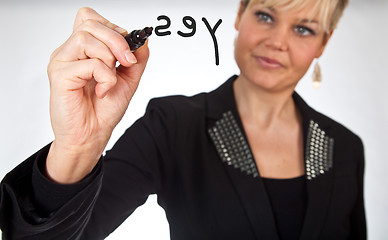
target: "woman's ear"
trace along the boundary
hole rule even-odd
[[[237,31],[239,30],[239,27],[242,15],[243,15],[243,13],[247,7],[247,5],[244,1],[240,1],[240,4],[237,15],[236,17],[234,26]]]
[[[327,34],[325,34],[322,44],[322,46],[319,52],[317,53],[316,58],[319,58],[323,53],[325,49],[327,44],[333,33],[333,30],[332,30]]]

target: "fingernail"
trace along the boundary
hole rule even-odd
[[[125,53],[125,56],[128,62],[131,63],[137,63],[137,60],[133,53],[129,50],[128,49]]]

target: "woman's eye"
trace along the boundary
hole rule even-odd
[[[260,12],[256,12],[255,14],[260,22],[266,23],[270,23],[274,21],[273,20],[272,16],[269,15],[269,14],[262,12],[258,11]]]
[[[302,26],[297,26],[296,25],[295,30],[297,33],[298,34],[302,36],[315,35],[315,33],[312,29]]]

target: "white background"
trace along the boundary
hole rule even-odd
[[[46,74],[46,68],[51,52],[66,40],[71,33],[73,20],[78,9],[83,6],[90,6],[113,22],[129,30],[141,28],[145,26],[158,26],[166,22],[156,20],[159,15],[168,15],[173,23],[169,29],[173,34],[166,37],[152,36],[150,40],[151,57],[139,88],[125,116],[114,132],[108,149],[132,122],[143,114],[148,100],[153,97],[175,94],[191,95],[200,92],[214,89],[232,75],[239,73],[233,58],[233,42],[235,35],[233,24],[239,0],[174,0],[150,0],[136,1],[132,0],[94,1],[90,0],[80,1],[30,1],[0,0],[0,179],[15,166],[48,143],[53,140],[48,110],[49,86]],[[388,125],[387,75],[388,65],[388,0],[352,0],[320,61],[323,74],[323,84],[320,90],[314,90],[311,86],[310,71],[296,89],[310,105],[345,125],[360,136],[364,142],[366,154],[365,195],[369,239],[388,239],[388,232],[386,228],[388,220],[388,178],[386,174],[388,169],[387,145]],[[169,229],[163,210],[156,205],[156,196],[151,196],[148,202],[137,210],[109,239],[169,239]],[[216,32],[220,55],[220,66],[215,66],[213,41],[201,18],[206,16],[212,28],[219,19],[224,20]],[[183,16],[192,16],[197,22],[197,32],[193,37],[183,38],[176,34],[177,31],[190,32],[182,23]]]

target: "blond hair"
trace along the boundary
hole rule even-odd
[[[251,3],[261,3],[265,7],[272,7],[274,8],[281,7],[286,10],[293,9],[297,11],[302,9],[311,4],[313,7],[309,17],[312,18],[315,16],[318,16],[319,23],[320,23],[326,33],[328,33],[335,29],[347,5],[349,0],[241,0],[243,4],[247,7]]]

